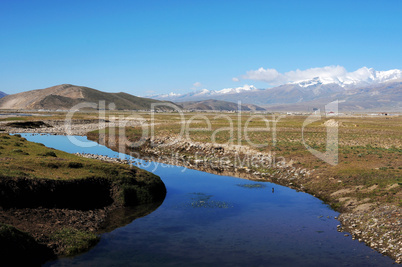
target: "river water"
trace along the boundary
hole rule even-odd
[[[267,182],[256,182],[232,177],[216,175],[169,165],[155,167],[155,163],[136,160],[136,165],[153,172],[161,177],[167,188],[167,194],[163,204],[149,215],[135,220],[125,226],[102,235],[99,243],[87,253],[70,258],[65,258],[45,264],[47,266],[388,266],[393,264],[392,260],[336,230],[339,223],[334,217],[339,215],[320,200],[308,194]],[[65,136],[22,134],[28,140],[71,153],[90,153],[118,157],[118,153],[90,141],[83,137],[75,137],[87,147],[76,146]]]

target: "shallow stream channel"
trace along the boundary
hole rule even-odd
[[[144,217],[136,219],[127,225],[103,234],[99,243],[87,253],[46,263],[45,266],[388,266],[393,265],[393,260],[384,256],[345,234],[337,231],[338,222],[335,218],[338,214],[320,200],[308,194],[267,182],[256,182],[233,177],[221,176],[170,165],[156,166],[158,164],[128,157],[139,167],[151,171],[161,177],[167,188],[166,200],[156,210]],[[81,142],[81,146],[74,145],[66,136],[21,134],[28,140],[71,153],[89,153],[118,158],[118,153],[88,140],[84,137],[74,137]]]

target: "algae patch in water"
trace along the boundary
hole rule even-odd
[[[267,186],[263,184],[238,184],[236,185],[244,188],[254,189],[263,188],[264,188]]]
[[[191,202],[186,204],[185,207],[192,208],[224,208],[222,209],[228,208],[232,208],[233,206],[231,203],[223,201],[214,200],[210,199],[214,196],[213,195],[209,195],[202,193],[197,193],[189,193],[194,196],[191,198]]]

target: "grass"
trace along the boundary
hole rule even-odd
[[[66,180],[90,178],[91,177],[120,179],[121,178],[129,178],[136,174],[139,176],[143,175],[148,176],[145,171],[136,168],[134,173],[134,169],[128,166],[115,164],[81,157],[61,151],[54,150],[37,143],[30,142],[23,138],[17,135],[12,136],[4,134],[0,134],[0,175],[11,177],[23,177],[39,179],[45,179]]]
[[[63,250],[63,255],[67,256],[71,256],[88,250],[96,244],[97,244],[100,239],[100,237],[96,234],[67,227],[57,231],[53,233],[50,237],[51,242],[57,243],[59,247]]]
[[[0,119],[0,121],[24,121],[28,119],[27,117],[8,117]]]

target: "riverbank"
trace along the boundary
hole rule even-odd
[[[19,241],[16,250],[7,253],[1,257],[6,262],[16,263],[32,258],[22,256],[31,251],[24,251],[28,244],[35,243],[43,253],[34,256],[38,260],[37,264],[55,257],[73,255],[87,250],[99,241],[99,236],[106,228],[110,229],[108,223],[110,215],[115,216],[117,211],[128,206],[141,206],[147,204],[151,204],[150,208],[156,208],[155,203],[161,203],[166,193],[166,188],[159,177],[136,167],[88,159],[46,147],[40,144],[30,142],[18,135],[0,134],[0,225],[2,229],[1,233],[3,240],[14,240],[17,232],[27,243]],[[136,215],[141,216],[149,213],[143,210]],[[0,243],[0,247],[7,247],[7,244]]]
[[[315,169],[305,168],[291,159],[288,161],[278,153],[263,153],[246,146],[234,146],[218,144],[211,144],[180,139],[178,136],[159,137],[142,140],[142,145],[138,147],[130,147],[130,143],[125,144],[125,153],[151,161],[157,161],[163,163],[176,165],[221,175],[227,175],[254,180],[272,182],[314,195],[328,204],[341,213],[338,219],[341,223],[337,231],[343,231],[352,238],[364,243],[383,254],[391,257],[398,263],[402,263],[402,238],[400,234],[402,230],[402,208],[393,203],[387,203],[376,196],[361,198],[359,194],[366,196],[380,186],[370,187],[352,184],[344,177],[326,177],[325,172]],[[98,132],[92,132],[87,135],[89,139],[108,145],[109,136]],[[400,190],[400,184],[396,183],[384,189],[398,198]],[[120,144],[115,144],[109,148],[118,151]]]

